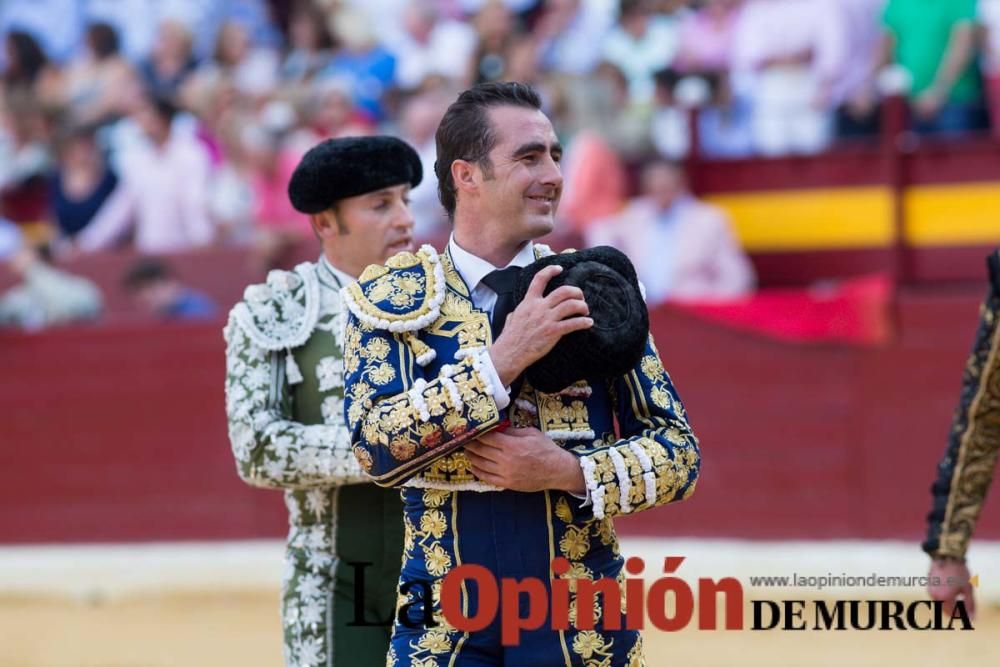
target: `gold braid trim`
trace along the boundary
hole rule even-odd
[[[995,327],[991,341],[990,351],[981,373],[977,391],[970,405],[968,423],[962,435],[951,481],[949,497],[941,527],[937,557],[964,558],[993,476],[1000,447],[1000,355],[1000,327]]]

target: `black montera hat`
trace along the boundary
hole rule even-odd
[[[625,374],[639,363],[644,353],[649,330],[648,313],[633,265],[623,253],[609,246],[601,246],[581,251],[555,255],[543,258],[526,267],[520,276],[515,294],[518,304],[523,298],[534,275],[544,267],[557,264],[565,269],[550,281],[546,289],[546,294],[563,285],[577,286],[582,290],[594,323],[593,327],[565,335],[547,355],[530,366],[525,374],[533,387],[545,393],[557,392],[578,381],[585,379],[607,379]]]
[[[408,183],[414,187],[422,181],[422,169],[419,156],[411,146],[398,138],[387,136],[331,138],[315,146],[306,153],[293,173],[288,186],[289,198],[295,209],[306,214],[318,213],[327,209],[339,200],[371,192],[387,187]]]

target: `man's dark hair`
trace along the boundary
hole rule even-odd
[[[150,106],[155,113],[160,118],[168,125],[172,122],[174,118],[179,112],[179,108],[174,100],[170,97],[162,94],[152,93],[148,98]]]
[[[620,0],[619,5],[619,17],[627,17],[636,14],[646,12],[649,10],[649,2],[646,0]]]
[[[8,82],[33,84],[41,72],[48,63],[48,58],[36,38],[28,32],[15,30],[7,33],[6,44],[15,54],[15,63],[10,63],[4,77]]]
[[[96,139],[98,127],[93,124],[80,123],[70,118],[61,117],[55,119],[56,128],[53,137],[53,145],[57,154],[61,154],[72,144],[79,141],[83,141],[96,144]]]
[[[129,291],[136,291],[168,279],[172,278],[172,273],[166,264],[159,260],[151,258],[141,258],[132,265],[125,275],[123,281],[124,287]]]
[[[86,32],[86,39],[91,49],[98,58],[100,60],[113,56],[119,53],[120,44],[118,35],[113,26],[107,23],[101,22],[97,22],[89,25]]]
[[[668,67],[657,71],[653,73],[654,84],[672,94],[676,86],[681,79],[681,73],[677,70]]]
[[[486,175],[490,177],[492,165],[488,156],[497,143],[496,132],[488,116],[488,109],[503,106],[512,106],[541,110],[541,100],[536,91],[526,84],[515,82],[490,82],[476,85],[460,94],[458,98],[447,110],[436,132],[437,157],[435,165],[435,172],[438,179],[439,198],[450,218],[454,215],[456,203],[456,189],[451,173],[451,164],[458,159],[478,163]]]

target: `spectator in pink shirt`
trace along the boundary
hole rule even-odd
[[[291,134],[285,144],[300,155],[304,155],[309,148],[326,139],[372,134],[373,128],[371,122],[357,110],[352,100],[350,84],[345,80],[334,78],[328,78],[313,82],[308,88],[308,92],[304,98],[298,100],[297,111],[300,118],[299,128]]]
[[[730,64],[730,54],[734,29],[736,24],[742,0],[706,0],[705,4],[697,11],[685,17],[680,25],[678,50],[672,68],[684,73],[710,73],[728,71]]]
[[[132,244],[140,251],[154,253],[182,251],[209,244],[213,241],[215,230],[208,213],[207,190],[211,171],[209,158],[202,144],[192,134],[173,129],[173,119],[177,111],[170,101],[159,97],[145,99],[132,114],[133,120],[142,130],[147,140],[132,148],[122,157],[121,184],[102,207],[95,218],[77,237],[80,249],[90,251],[114,246],[132,232]]]
[[[262,269],[276,268],[299,242],[311,235],[308,219],[291,206],[288,196],[288,185],[292,174],[302,155],[298,151],[285,145],[282,134],[259,124],[252,124],[243,128],[241,135],[243,145],[247,152],[250,168],[248,183],[252,194],[252,213],[255,229],[255,260]]]
[[[301,156],[292,151],[282,149],[280,138],[262,127],[249,126],[244,129],[243,137],[254,167],[251,181],[255,199],[254,218],[260,228],[281,232],[288,232],[300,237],[308,236],[311,232],[306,217],[294,210],[288,201],[287,188],[291,175]]]
[[[643,169],[641,180],[641,197],[635,199],[618,215],[606,221],[592,225],[586,231],[587,246],[610,245],[624,251],[633,260],[640,281],[644,284],[647,302],[652,306],[666,300],[715,301],[740,298],[752,292],[755,285],[754,270],[731,228],[728,218],[722,210],[698,200],[688,191],[683,172],[677,165],[664,161],[654,161]]]

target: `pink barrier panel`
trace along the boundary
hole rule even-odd
[[[651,316],[659,347],[702,442],[704,466],[698,490],[689,501],[621,520],[620,529],[627,533],[763,538],[921,538],[934,468],[944,446],[981,293],[903,295],[899,311],[900,338],[882,348],[792,345],[737,332],[672,309],[661,309]],[[0,334],[0,542],[80,542],[277,537],[285,532],[286,520],[280,493],[248,488],[237,478],[227,439],[224,414],[222,322],[194,325],[128,325],[72,328],[35,335]],[[979,536],[1000,539],[1000,504],[994,501],[985,508]]]
[[[109,328],[74,328],[32,336],[0,337],[0,363],[5,371],[0,386],[3,437],[0,449],[0,540],[19,542],[155,540],[237,538],[282,534],[285,518],[279,492],[254,491],[238,480],[228,447],[222,388],[225,368],[222,322],[196,325],[149,325]]]

